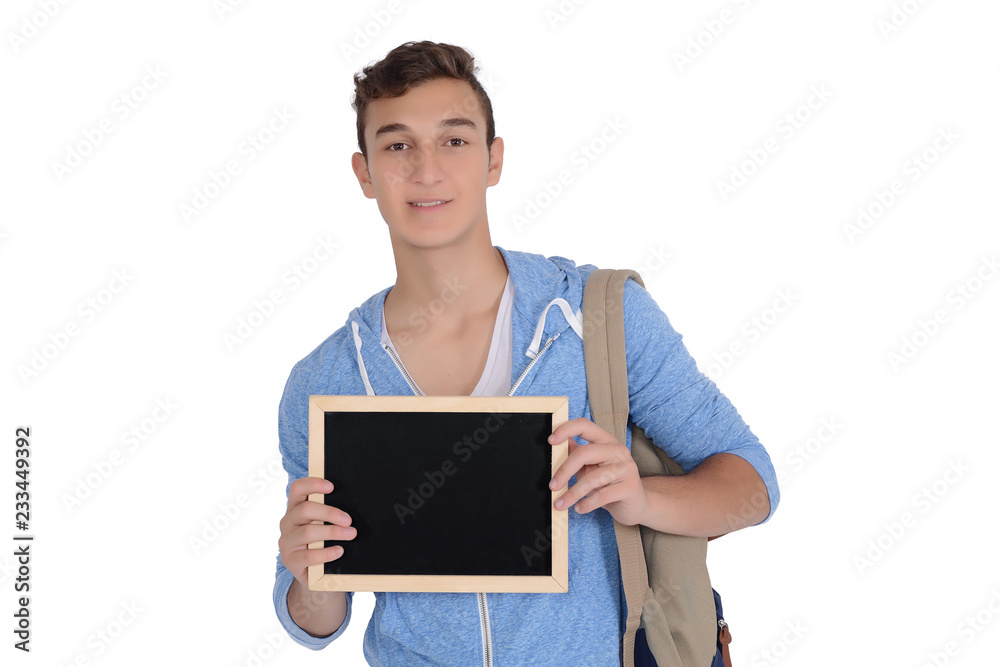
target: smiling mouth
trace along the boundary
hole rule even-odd
[[[418,208],[432,208],[440,206],[450,202],[450,200],[434,200],[432,201],[423,201],[407,202],[410,206]]]

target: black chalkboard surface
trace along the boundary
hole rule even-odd
[[[358,535],[353,540],[316,542],[310,548],[342,544],[345,553],[337,560],[309,568],[311,590],[494,592],[564,592],[568,589],[567,516],[552,507],[556,496],[547,484],[566,456],[568,442],[551,445],[546,441],[554,428],[568,419],[568,397],[370,396],[310,396],[310,475],[332,480],[334,492],[309,498],[338,507],[350,514]]]

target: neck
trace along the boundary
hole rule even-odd
[[[508,275],[508,270],[501,253],[492,244],[487,230],[485,236],[462,243],[432,247],[419,247],[393,240],[397,277],[395,284],[385,299],[384,310],[387,328],[391,332],[414,328],[441,331],[458,329],[471,318],[476,318],[486,313],[495,315]]]

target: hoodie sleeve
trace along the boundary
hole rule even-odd
[[[631,279],[625,282],[624,299],[626,355],[631,419],[687,473],[711,455],[724,452],[741,456],[753,466],[765,484],[770,502],[770,511],[764,522],[772,517],[780,499],[776,475],[769,455],[732,404],[712,380],[699,371],[695,362],[682,342],[682,336],[673,329],[667,317],[647,290]]]
[[[279,408],[278,422],[279,446],[283,465],[288,475],[286,486],[286,499],[291,482],[308,474],[308,408],[309,392],[302,373],[301,364],[296,364],[287,380]],[[344,621],[334,634],[324,637],[315,637],[299,627],[291,617],[288,609],[287,596],[294,577],[281,561],[279,552],[273,594],[273,601],[279,621],[294,641],[310,649],[317,650],[324,648],[342,634],[348,626],[351,617],[353,592],[346,592],[347,612]]]

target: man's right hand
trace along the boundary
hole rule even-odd
[[[308,566],[336,560],[343,554],[343,547],[338,545],[316,549],[308,549],[309,543],[327,540],[353,540],[357,532],[351,524],[351,517],[343,510],[318,502],[308,500],[309,495],[315,493],[330,494],[334,488],[332,482],[318,477],[303,477],[292,482],[289,489],[287,510],[280,522],[280,536],[278,542],[282,562],[304,589],[308,591]],[[334,525],[312,524],[317,519]]]

